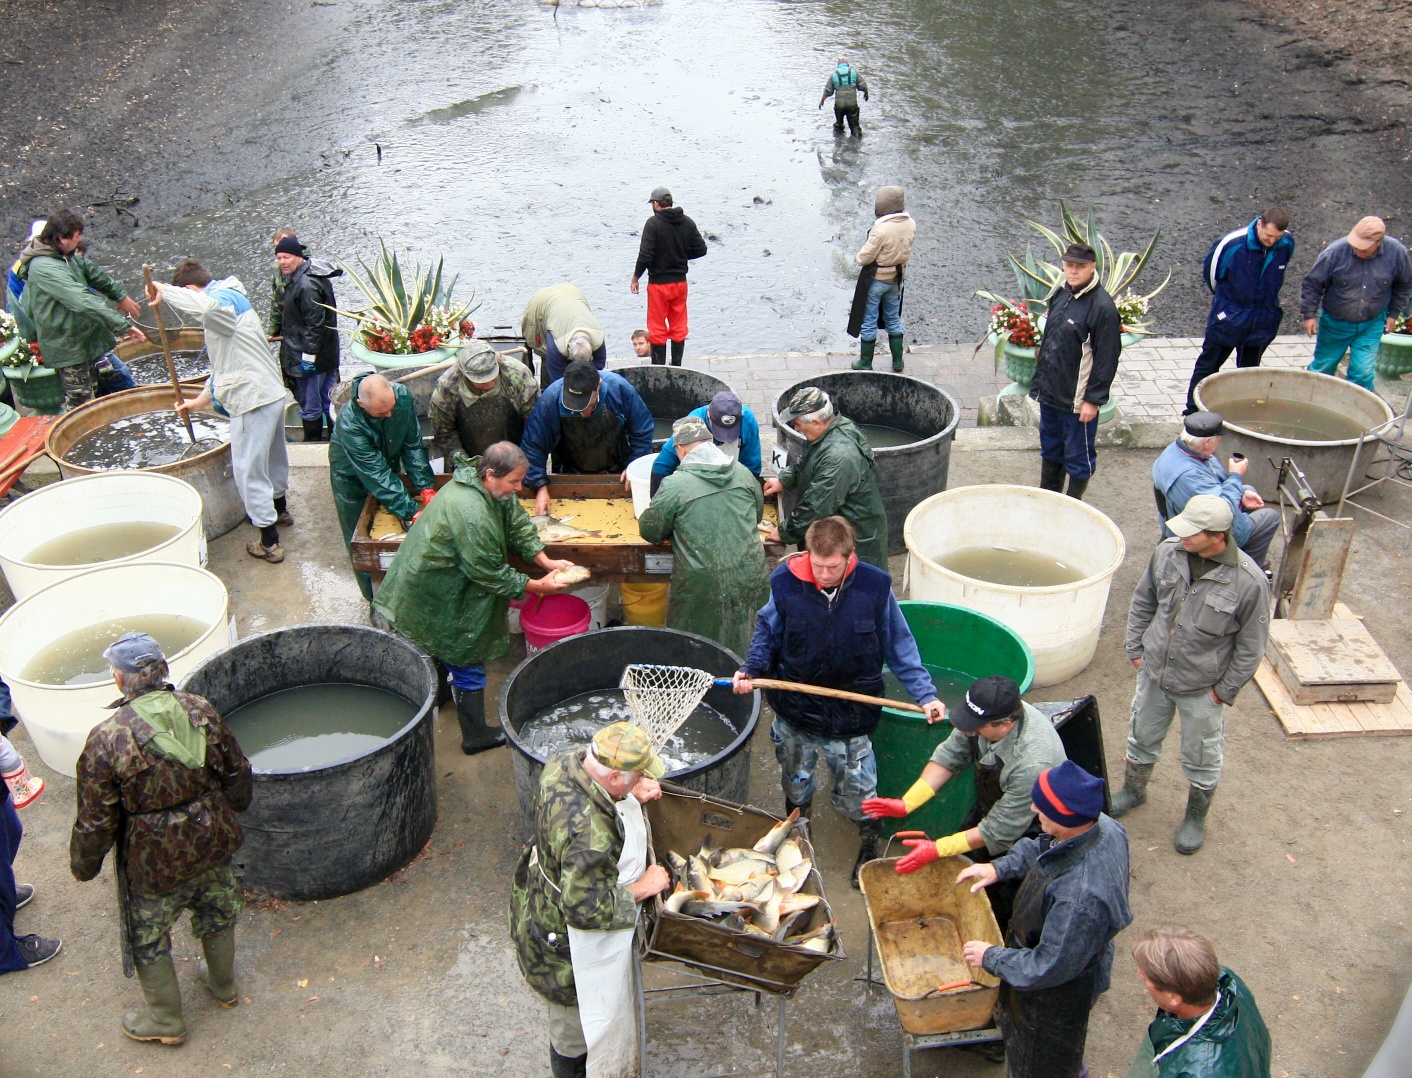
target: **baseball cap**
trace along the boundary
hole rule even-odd
[[[829,401],[827,394],[817,387],[807,386],[797,391],[790,399],[787,406],[781,413],[781,420],[788,425],[801,416],[812,414],[821,410]]]
[[[693,445],[701,442],[708,441],[712,438],[712,434],[706,422],[697,416],[688,416],[674,422],[673,427],[672,445],[676,446]]]
[[[479,383],[491,382],[498,373],[498,357],[495,351],[485,342],[472,338],[457,351],[457,360],[461,373],[469,379]]]
[[[1386,226],[1384,221],[1376,216],[1365,216],[1357,222],[1346,238],[1349,245],[1359,251],[1367,251],[1377,247],[1386,236]]]
[[[640,727],[627,722],[617,722],[602,729],[594,735],[591,745],[594,756],[603,766],[620,771],[639,771],[651,778],[659,778],[666,773],[666,766],[653,750],[650,739]]]
[[[1187,433],[1195,437],[1207,438],[1221,435],[1225,432],[1223,417],[1220,413],[1211,411],[1196,411],[1184,417],[1184,428]]]
[[[743,406],[739,396],[732,392],[724,391],[717,394],[708,405],[706,421],[714,438],[722,442],[740,440],[743,411]]]
[[[989,676],[973,681],[960,705],[949,710],[947,717],[955,729],[967,734],[974,733],[981,727],[991,722],[1009,718],[1020,707],[1021,696],[1018,684],[1011,679],[1001,676]]]
[[[564,407],[572,411],[581,412],[587,407],[601,380],[599,373],[590,360],[575,360],[567,365],[562,381],[561,390],[561,401]]]
[[[1167,520],[1167,527],[1179,538],[1191,537],[1201,531],[1220,532],[1229,532],[1233,524],[1233,512],[1228,502],[1216,495],[1195,495],[1189,500],[1181,513]]]
[[[104,651],[103,656],[112,666],[125,673],[137,673],[143,668],[155,662],[165,661],[161,648],[152,636],[139,632],[129,632],[124,634]]]
[[[1094,250],[1090,245],[1079,243],[1071,243],[1061,256],[1061,261],[1079,264],[1090,263],[1096,263],[1096,255]]]
[[[672,195],[669,189],[664,186],[657,186],[652,191],[649,200],[651,202],[668,202],[672,201]]]

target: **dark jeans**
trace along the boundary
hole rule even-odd
[[[1245,345],[1235,346],[1214,344],[1204,340],[1202,350],[1196,362],[1189,385],[1184,414],[1191,414],[1199,409],[1193,398],[1195,390],[1200,381],[1221,369],[1233,351],[1237,351],[1237,368],[1258,367],[1264,352],[1268,345]]]
[[[4,797],[0,809],[0,974],[29,968],[18,950],[13,929],[16,901],[16,884],[12,867],[22,836],[22,827],[7,786],[0,781],[0,796]]]

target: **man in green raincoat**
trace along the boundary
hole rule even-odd
[[[749,647],[757,612],[769,598],[768,573],[758,526],[763,510],[763,494],[757,478],[715,446],[712,433],[704,419],[691,415],[674,423],[672,443],[681,466],[664,480],[638,523],[641,536],[650,543],[671,540],[674,558],[666,625],[670,627],[703,635],[744,656]]]
[[[849,418],[837,414],[827,393],[811,385],[796,392],[781,416],[787,424],[806,438],[801,458],[764,484],[764,496],[774,496],[783,490],[799,492],[796,504],[786,520],[767,537],[772,541],[801,544],[810,523],[831,516],[843,516],[855,529],[857,558],[888,572],[888,523],[877,480],[873,452],[862,432]]]
[[[351,551],[351,539],[368,494],[407,525],[435,494],[434,481],[411,394],[403,385],[391,383],[382,375],[371,373],[354,378],[349,404],[339,412],[329,448],[330,479],[334,501],[346,547]],[[368,573],[355,573],[363,597],[372,600],[371,578]],[[405,470],[418,494],[415,500],[397,474],[399,467]]]
[[[523,452],[511,442],[496,442],[476,459],[457,454],[452,480],[444,486],[407,535],[390,566],[373,605],[402,635],[449,668],[465,752],[468,756],[505,743],[503,732],[485,725],[485,663],[504,655],[509,645],[507,603],[528,593],[549,594],[568,586],[556,582],[554,571],[573,563],[549,559],[518,496],[528,464]],[[536,580],[508,566],[510,552],[545,569],[548,575]]]

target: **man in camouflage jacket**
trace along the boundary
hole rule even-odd
[[[645,803],[662,795],[655,780],[665,769],[640,728],[620,722],[599,731],[589,748],[575,747],[552,757],[542,773],[535,813],[534,843],[521,857],[514,878],[509,922],[521,972],[531,987],[549,1002],[551,1066],[555,1078],[585,1075],[587,1048],[580,1023],[567,925],[583,930],[604,931],[631,928],[636,922],[638,904],[669,886],[669,875],[658,865],[650,865],[636,884],[619,885],[618,861],[625,841],[614,802],[630,795]]]
[[[244,840],[235,815],[249,806],[252,794],[251,766],[217,712],[204,697],[174,691],[160,646],[147,634],[127,633],[105,652],[122,695],[115,714],[91,730],[77,765],[77,813],[71,836],[71,868],[76,880],[94,879],[109,849],[116,846],[120,896],[127,892],[124,930],[149,1011],[125,1015],[122,1031],[132,1039],[177,1044],[185,1038],[180,995],[171,958],[170,930],[184,909],[192,910],[192,935],[201,940],[205,957],[198,974],[220,1004],[232,1008],[239,1001],[233,982],[234,926],[244,900],[232,857]]]

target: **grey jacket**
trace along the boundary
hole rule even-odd
[[[1270,605],[1269,584],[1264,574],[1250,557],[1230,543],[1216,568],[1199,580],[1192,580],[1189,556],[1175,537],[1158,544],[1133,596],[1129,613],[1125,648],[1129,659],[1143,658],[1142,672],[1155,679],[1163,691],[1181,696],[1212,689],[1225,705],[1233,703],[1239,691],[1253,675],[1266,649]]]
[[[1385,237],[1377,254],[1367,259],[1359,258],[1344,237],[1332,243],[1322,251],[1302,282],[1300,304],[1302,320],[1315,318],[1321,306],[1330,317],[1339,321],[1357,323],[1388,315],[1403,315],[1412,295],[1412,265],[1407,248],[1397,238]]]

